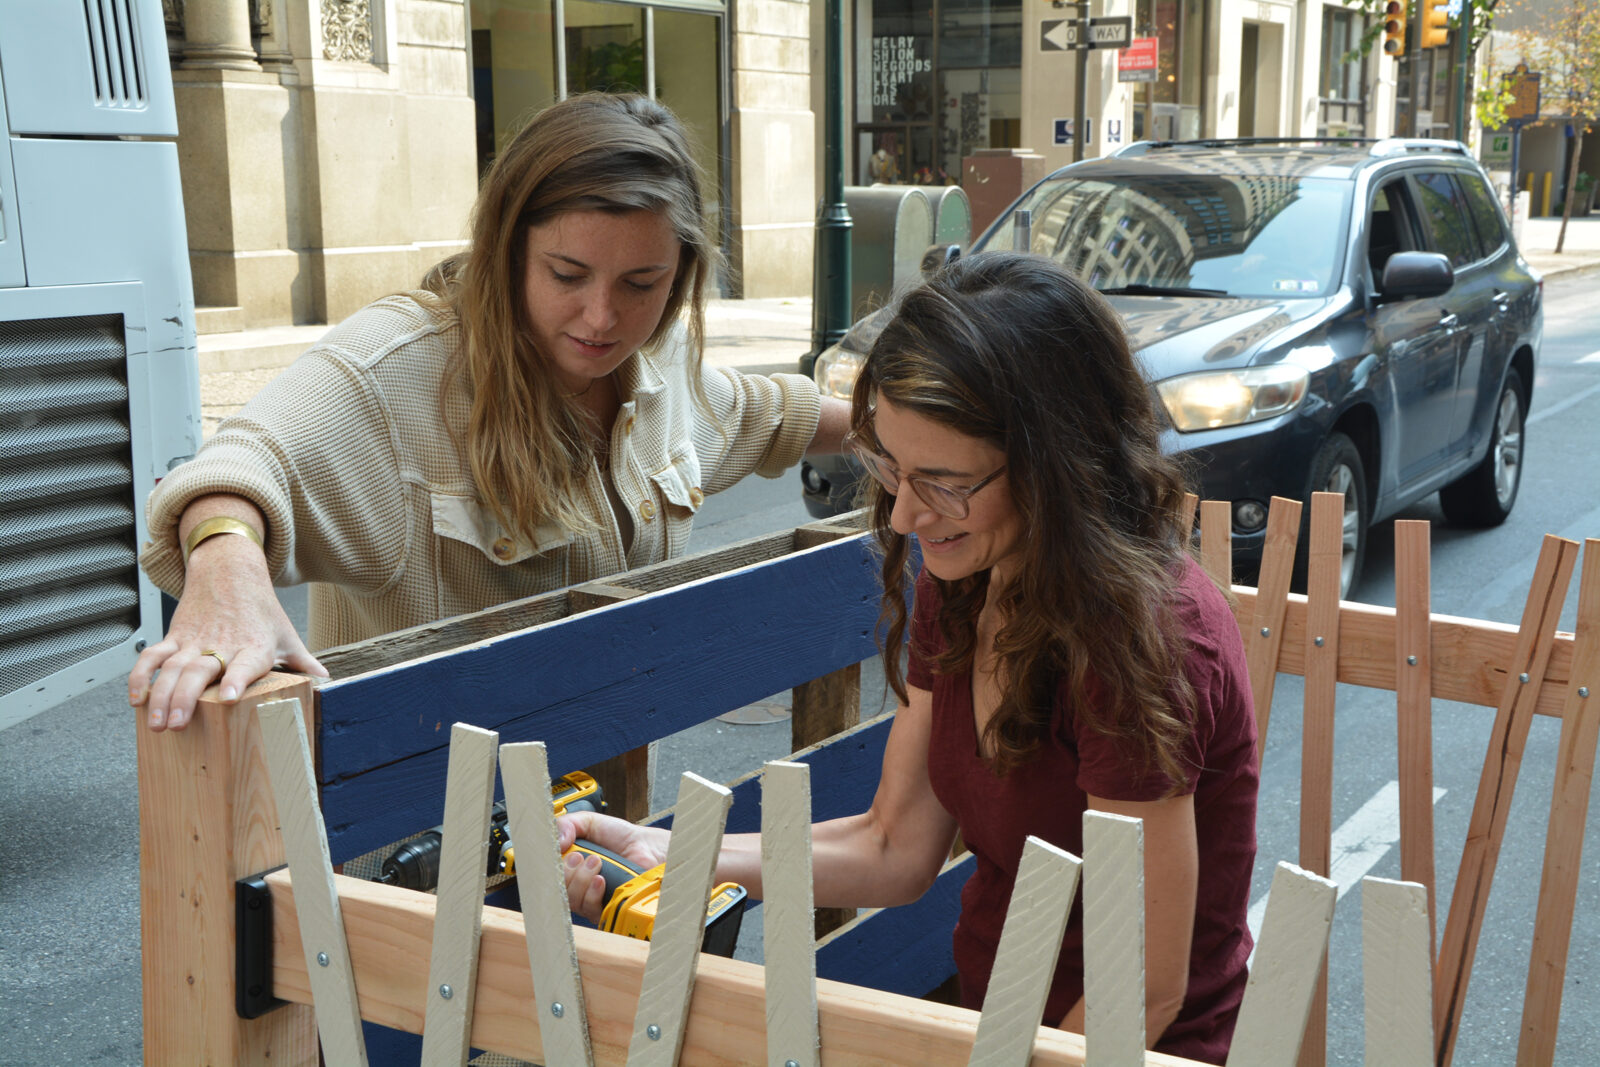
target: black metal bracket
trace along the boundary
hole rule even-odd
[[[272,996],[272,916],[271,893],[265,879],[270,870],[237,880],[235,884],[235,1010],[240,1019],[255,1019],[288,1002]]]

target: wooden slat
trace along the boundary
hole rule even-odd
[[[1431,961],[1432,926],[1427,888],[1417,883],[1366,877],[1362,883],[1362,944],[1366,1064],[1393,1064],[1397,1067],[1431,1067],[1433,1056]]]
[[[1232,585],[1231,504],[1225,501],[1205,500],[1200,504],[1201,526],[1201,541],[1200,558],[1203,567],[1215,582],[1226,589]]]
[[[1295,1061],[1324,957],[1338,888],[1336,883],[1281,861],[1275,871],[1254,959],[1227,1060],[1228,1067],[1278,1067]]]
[[[1258,730],[1257,749],[1258,759],[1265,746],[1281,646],[1283,642],[1283,627],[1298,540],[1302,507],[1299,501],[1274,496],[1271,502],[1260,570],[1260,584],[1250,628],[1243,633]]]
[[[468,1060],[470,1023],[475,990],[480,921],[486,887],[490,821],[494,795],[498,735],[459,722],[452,727],[449,774],[446,785],[437,897],[438,901],[429,970],[429,988],[421,1063],[426,1067],[464,1066]]]
[[[589,1067],[593,1062],[577,956],[550,798],[551,784],[545,749],[539,742],[502,746],[499,756],[507,803],[508,824],[515,850],[517,880],[525,925],[529,933],[525,938],[539,1031],[547,1067]]]
[[[860,663],[855,663],[795,687],[792,692],[791,743],[794,751],[807,748],[860,723]]]
[[[1507,680],[1505,664],[1513,657],[1518,640],[1517,628],[1508,624],[1435,614],[1431,616],[1434,699],[1496,708]],[[1340,605],[1341,644],[1338,682],[1393,691],[1397,685],[1393,650],[1395,630],[1394,609],[1347,602]],[[1573,641],[1571,634],[1558,634],[1554,640],[1534,712],[1559,719],[1572,665]],[[1284,625],[1284,641],[1277,664],[1280,673],[1303,675],[1305,668],[1305,597],[1291,593]],[[1234,615],[1242,629],[1248,626],[1255,612],[1257,590],[1234,585]]]
[[[281,865],[285,857],[255,709],[262,702],[296,697],[310,713],[312,689],[307,677],[274,673],[250,687],[235,706],[218,702],[215,687],[206,690],[187,729],[152,734],[140,720],[132,725],[137,752],[143,1051],[150,1064],[259,1063],[267,1058],[285,1067],[317,1067],[318,1055],[315,1021],[309,1006],[285,1006],[250,1021],[238,1018],[233,1000],[235,880]]]
[[[1578,551],[1577,543],[1547,534],[1541,550],[1522,619],[1516,650],[1508,665],[1507,680],[1490,737],[1444,931],[1437,970],[1434,1029],[1439,1067],[1450,1067],[1474,957],[1523,752],[1536,701]]]
[[[955,971],[950,934],[961,908],[961,893],[977,862],[970,852],[946,863],[933,887],[911,905],[868,911],[818,941],[817,972],[825,978],[919,998],[943,984]]]
[[[257,712],[289,869],[300,874],[297,902],[302,958],[309,977],[323,1053],[330,1063],[366,1066],[367,1062],[355,981],[320,810],[317,806],[315,776],[300,700],[293,699],[261,704]]]
[[[1076,891],[1081,861],[1067,852],[1030,835],[1026,841],[999,942],[970,1061],[974,1066],[1003,1067],[1027,1065],[1050,991],[1060,947]]]
[[[627,600],[644,594],[644,590],[628,587],[611,582],[603,582],[595,581],[571,587],[566,590],[569,613],[575,614]]]
[[[820,1067],[813,904],[810,768],[805,764],[776,761],[766,763],[763,780],[762,863],[766,1038],[768,1064]]]
[[[1343,494],[1319,492],[1313,495],[1310,518],[1306,612],[1310,641],[1306,648],[1306,676],[1303,705],[1299,846],[1299,866],[1323,877],[1330,875],[1331,854],[1334,734],[1342,552]],[[1314,994],[1299,1058],[1299,1067],[1320,1067],[1326,1061],[1327,966],[1324,960]]]
[[[631,822],[642,822],[650,813],[652,786],[650,767],[650,746],[645,744],[586,768],[586,772],[595,779],[605,798],[608,813]]]
[[[1431,596],[1430,524],[1420,520],[1398,520],[1395,525],[1397,736],[1401,878],[1424,886],[1428,894],[1429,958],[1433,958],[1435,899],[1432,736],[1432,660],[1429,627]]]
[[[729,790],[690,773],[683,774],[676,807],[677,815],[668,854],[627,1059],[635,1067],[671,1067],[677,1063],[683,1043],[705,924],[706,904],[712,887],[731,794]]]
[[[1145,1049],[1145,949],[1143,840],[1141,819],[1092,810],[1083,814],[1083,948],[1086,1062],[1092,1067],[1113,1067],[1139,1062]]]
[[[1197,493],[1187,492],[1182,496],[1178,512],[1178,526],[1187,540],[1192,536],[1199,500]]]
[[[921,1067],[960,1067],[968,1062],[978,1019],[973,1011],[819,979],[818,999],[822,1046],[828,1067],[879,1067],[887,1063],[911,1063]],[[434,898],[382,884],[336,876],[352,955],[362,982],[358,989],[363,1016],[374,1023],[414,1033],[420,1031],[426,979],[421,963],[430,945]],[[538,1025],[526,1008],[532,997],[524,923],[517,913],[488,907],[484,914],[473,1046],[537,1063],[544,1059]],[[742,1064],[764,1046],[765,1019],[762,969],[742,961],[706,956],[700,962],[694,1002],[681,1060],[685,1064]],[[611,1067],[624,1063],[648,945],[644,942],[581,928],[574,930],[598,1066]],[[274,929],[273,992],[297,1004],[310,1001],[305,962],[300,952],[292,875],[283,870],[269,875]],[[1040,1029],[1031,1062],[1036,1067],[1077,1067],[1083,1063],[1082,1038],[1053,1028]],[[1151,1067],[1178,1067],[1191,1061],[1150,1052],[1143,1061]]]
[[[1567,688],[1550,811],[1517,1060],[1520,1064],[1554,1063],[1556,1042],[1597,744],[1600,734],[1600,539],[1586,540],[1580,582],[1572,681]]]

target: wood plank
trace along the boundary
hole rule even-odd
[[[1554,1062],[1564,979],[1566,973],[1597,743],[1600,738],[1600,538],[1585,541],[1580,581],[1572,682],[1567,687],[1547,831],[1517,1059],[1518,1063],[1537,1064]]]
[[[1313,494],[1310,516],[1306,615],[1311,640],[1306,647],[1306,677],[1303,702],[1299,846],[1299,866],[1324,878],[1330,874],[1331,854],[1334,737],[1342,552],[1343,494],[1320,492]],[[1320,1067],[1326,1061],[1327,965],[1324,959],[1314,994],[1299,1057],[1299,1067]]]
[[[1271,502],[1260,570],[1260,587],[1250,628],[1243,632],[1258,731],[1257,746],[1258,762],[1266,741],[1281,646],[1284,638],[1283,627],[1298,540],[1302,507],[1299,501],[1274,496]]]
[[[634,1067],[674,1067],[682,1050],[705,924],[706,906],[715,877],[717,860],[731,798],[729,789],[686,772],[681,779],[674,830],[671,838],[629,1048],[628,1063]]]
[[[768,1064],[820,1067],[813,904],[811,791],[808,765],[773,760],[764,766],[761,834],[765,981],[766,1050]]]
[[[960,1067],[968,1062],[978,1019],[973,1011],[819,979],[818,999],[823,1055],[829,1067],[879,1067],[886,1063],[914,1063],[921,1067]],[[352,955],[361,979],[358,990],[363,1016],[374,1023],[415,1033],[420,1031],[426,979],[421,963],[430,945],[434,898],[381,884],[336,876]],[[489,907],[484,914],[473,1046],[536,1063],[544,1058],[537,1022],[525,1008],[534,993],[529,976],[525,927],[519,914]],[[762,969],[746,962],[707,956],[701,960],[682,1059],[685,1064],[742,1064],[764,1047],[765,1015]],[[647,943],[583,928],[574,930],[598,1065],[606,1067],[623,1064],[648,947]],[[305,963],[300,951],[292,875],[282,870],[269,875],[274,927],[274,993],[299,1004],[310,1000]],[[1031,1062],[1037,1067],[1077,1067],[1083,1063],[1082,1037],[1047,1028],[1040,1031]],[[1143,1061],[1152,1067],[1177,1067],[1191,1062],[1150,1052]]]
[[[817,969],[820,977],[912,997],[921,997],[944,983],[955,972],[951,936],[961,906],[960,893],[975,867],[975,857],[968,853],[946,863],[933,887],[914,903],[898,907],[870,910],[819,940],[817,947]]]
[[[791,744],[794,751],[807,748],[860,723],[860,686],[861,666],[858,662],[797,686],[792,691]]]
[[[301,701],[292,699],[261,704],[256,710],[289,869],[299,874],[300,891],[296,899],[303,962],[309,977],[323,1054],[330,1063],[366,1066],[367,1060],[354,977],[321,814],[317,804],[315,777]]]
[[[1430,617],[1435,699],[1496,708],[1507,679],[1506,667],[1518,643],[1518,628],[1504,623],[1468,619],[1436,613]],[[1393,691],[1396,686],[1394,609],[1347,602],[1340,604],[1341,645],[1338,682]],[[1573,637],[1559,632],[1554,639],[1534,712],[1556,718],[1562,717],[1565,688],[1571,677]],[[1277,666],[1280,673],[1304,675],[1306,634],[1305,597],[1291,593],[1284,625],[1284,641]],[[1242,628],[1248,625],[1255,612],[1256,590],[1242,586],[1233,586],[1234,614]]]
[[[421,1063],[426,1067],[465,1067],[469,1053],[469,1032],[475,990],[481,913],[486,890],[490,819],[493,806],[498,735],[464,723],[453,725],[445,798],[435,925],[429,968],[429,985]]]
[[[1145,1021],[1146,1007],[1145,991],[1144,866],[1142,820],[1088,809],[1083,816],[1083,947],[1086,1061],[1091,1067],[1114,1067],[1139,1062],[1146,1047]]]
[[[644,594],[644,590],[625,586],[612,582],[594,581],[570,587],[566,591],[569,614],[576,614],[630,599]]]
[[[1192,539],[1199,502],[1198,495],[1192,492],[1185,492],[1181,499],[1178,512],[1178,526],[1188,539]]]
[[[593,1062],[578,961],[550,797],[551,783],[545,749],[539,742],[502,746],[499,755],[508,808],[508,823],[515,850],[517,878],[524,921],[528,934],[525,938],[538,1028],[547,1067],[590,1067]]]
[[[317,1067],[318,1055],[315,1020],[309,1006],[285,1006],[251,1021],[238,1018],[233,1001],[235,880],[282,865],[284,855],[255,708],[262,702],[294,697],[311,708],[311,680],[297,675],[271,674],[249,687],[236,706],[219,703],[214,686],[205,690],[190,725],[182,732],[153,733],[136,717],[132,725],[136,744],[139,809],[139,897],[141,941],[143,1050],[151,1064],[256,1063],[266,1060],[289,1067]]]
[[[1362,881],[1362,946],[1364,996],[1365,1062],[1369,1064],[1393,1064],[1399,1067],[1431,1067],[1433,1061],[1431,955],[1432,926],[1427,888],[1421,884],[1368,877]]]
[[[1281,861],[1275,871],[1262,927],[1227,1061],[1228,1067],[1275,1067],[1295,1061],[1325,954],[1338,888],[1336,883]]]
[[[590,766],[585,772],[595,779],[604,796],[608,813],[631,822],[642,822],[649,816],[652,790],[650,745],[644,744]]]
[[[1201,540],[1200,557],[1203,568],[1215,582],[1225,589],[1232,585],[1231,508],[1230,502],[1207,500],[1200,504],[1201,524]]]
[[[1428,626],[1431,601],[1431,564],[1428,521],[1400,520],[1395,522],[1397,729],[1401,878],[1424,886],[1428,894],[1429,959],[1433,958],[1435,899],[1432,734],[1432,667],[1431,640]]]
[[[1516,650],[1508,665],[1507,679],[1491,732],[1443,934],[1437,971],[1434,1030],[1439,1067],[1450,1067],[1478,940],[1534,708],[1578,551],[1577,543],[1547,534],[1541,550],[1523,616]]]
[[[639,597],[556,623],[355,679],[327,683],[322,690],[324,803],[335,856],[346,859],[428,825],[444,773],[443,727],[456,719],[499,732],[503,741],[543,740],[554,767],[570,769],[591,764],[876,654],[877,564],[858,536],[720,577]]]
[[[986,992],[970,1063],[987,1067],[1008,1067],[1027,1064],[1043,1016],[1082,864],[1077,857],[1032,835],[1026,841]]]

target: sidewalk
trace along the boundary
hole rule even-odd
[[[1561,224],[1561,218],[1532,218],[1520,221],[1517,226],[1520,232],[1518,243],[1526,260],[1545,278],[1600,267],[1600,215],[1592,215],[1569,220],[1562,252],[1559,256],[1554,251]]]

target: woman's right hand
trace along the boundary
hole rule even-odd
[[[262,550],[248,538],[237,536],[213,536],[196,546],[187,563],[184,591],[164,640],[144,648],[128,678],[130,706],[146,708],[148,727],[154,731],[185,729],[200,697],[208,686],[218,681],[221,701],[235,702],[246,688],[280,663],[291,670],[326,677],[328,673],[308,651],[277,600]]]
[[[580,812],[557,817],[558,847],[563,856],[563,872],[571,910],[594,923],[600,920],[605,890],[598,857],[584,855],[570,848],[580,838],[607,849],[625,860],[638,871],[646,871],[665,862],[670,832],[661,828],[639,826],[617,818],[592,812]]]

